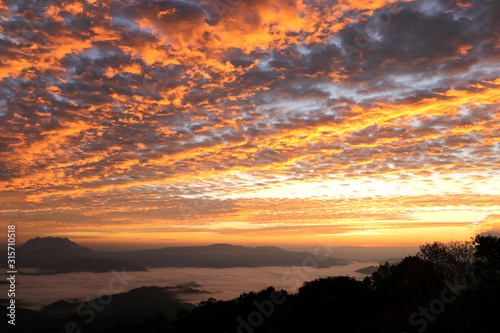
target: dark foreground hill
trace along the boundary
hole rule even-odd
[[[81,302],[58,301],[46,306],[40,311],[27,310],[20,308],[16,308],[16,326],[10,326],[7,332],[23,332],[27,333],[34,332],[94,332],[98,329],[104,331],[111,327],[133,327],[152,317],[159,316],[159,318],[174,318],[176,314],[193,310],[196,306],[180,301],[178,297],[178,293],[204,292],[186,285],[174,287],[143,287],[131,290],[127,292],[113,295],[104,294],[96,298]],[[0,312],[2,316],[7,319],[6,304],[2,304]]]
[[[189,333],[194,332],[225,333],[344,332],[364,333],[411,332],[441,333],[500,332],[500,322],[498,316],[500,309],[500,238],[478,236],[474,243],[428,244],[422,247],[417,255],[408,257],[396,265],[384,264],[379,266],[376,272],[362,281],[349,277],[329,277],[307,282],[295,293],[269,288],[260,291],[241,294],[238,298],[227,301],[218,301],[212,298],[200,303],[197,307],[180,302],[175,288],[145,287],[109,297],[105,295],[79,304],[61,301],[52,304],[39,311],[17,309],[17,323],[15,329],[19,332],[122,333]],[[6,307],[4,303],[0,308],[0,316],[6,318]],[[193,286],[183,286],[191,292],[201,292]]]

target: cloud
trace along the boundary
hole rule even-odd
[[[1,22],[0,119],[0,192],[25,198],[19,202],[9,202],[9,212],[1,213],[4,219],[34,223],[44,230],[43,223],[64,223],[76,215],[75,224],[88,231],[93,227],[87,216],[101,212],[107,221],[168,224],[190,196],[200,197],[207,202],[267,189],[288,181],[297,184],[341,178],[351,182],[364,178],[379,180],[394,176],[427,179],[431,187],[445,197],[447,190],[439,188],[433,175],[460,175],[462,188],[469,188],[481,198],[479,185],[474,185],[474,176],[488,177],[498,169],[499,90],[498,71],[499,26],[496,22],[500,9],[495,1],[467,3],[441,0],[389,2],[275,0],[223,2],[228,5],[218,9],[215,2],[149,1],[54,1],[43,4],[33,1],[7,1],[0,9]],[[399,213],[382,213],[390,219],[406,215]],[[416,194],[407,188],[399,189],[404,196]],[[323,218],[329,214],[324,211],[313,218]]]

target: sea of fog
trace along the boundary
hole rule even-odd
[[[127,276],[120,285],[115,282],[111,289],[123,292],[143,286],[176,286],[188,283],[196,283],[196,289],[206,291],[202,293],[187,293],[179,295],[179,299],[196,305],[200,302],[212,297],[218,300],[228,300],[238,297],[242,292],[259,291],[270,286],[290,292],[296,292],[303,282],[329,276],[350,276],[360,279],[365,278],[365,274],[356,273],[355,270],[372,265],[378,266],[379,262],[353,262],[347,265],[315,269],[311,267],[268,267],[246,268],[163,268],[151,269],[145,272],[126,272]],[[17,274],[16,297],[19,306],[35,309],[59,300],[74,301],[85,301],[106,294],[110,294],[110,282],[117,277],[111,272],[105,273],[74,273],[51,275],[29,275]],[[3,294],[7,294],[7,285],[0,285]]]

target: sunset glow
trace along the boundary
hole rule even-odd
[[[223,243],[254,245],[309,246],[328,241],[332,245],[388,246],[413,246],[433,241],[468,240],[478,232],[500,233],[500,9],[495,1],[406,1],[212,0],[27,1],[0,1],[0,224],[17,224],[19,243],[37,236],[67,237],[82,244],[136,245],[145,243],[158,246]]]

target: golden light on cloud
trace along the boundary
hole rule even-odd
[[[306,245],[315,243],[317,238],[332,236],[341,244],[414,245],[433,240],[469,239],[474,232],[497,231],[500,185],[498,132],[500,128],[500,87],[497,40],[499,35],[493,4],[450,2],[440,8],[416,1],[340,1],[336,2],[292,0],[234,1],[218,7],[214,1],[69,1],[42,6],[34,3],[23,8],[7,3],[0,6],[2,50],[0,73],[0,223],[19,223],[23,240],[38,235],[67,235],[90,242],[137,243],[142,239],[159,244],[224,243]],[[484,16],[479,25],[473,28],[458,18]],[[440,11],[441,21],[433,19],[434,11]]]

